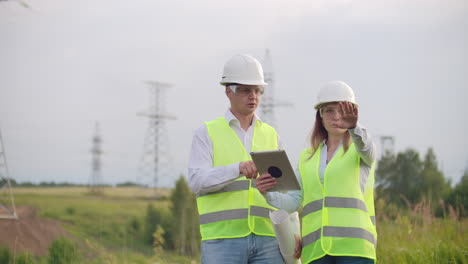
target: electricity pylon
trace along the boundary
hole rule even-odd
[[[166,125],[166,121],[171,120],[175,120],[176,116],[166,113],[165,109],[164,92],[169,88],[173,86],[169,84],[155,81],[146,81],[146,84],[150,85],[150,106],[147,112],[139,113],[137,114],[141,116],[147,117],[149,122],[144,142],[143,153],[141,159],[137,182],[145,187],[155,188],[160,187],[159,184],[161,177],[169,175],[169,165],[170,161],[169,144]]]
[[[395,140],[393,136],[380,136],[381,150],[381,156],[391,155],[394,154],[394,142]]]
[[[99,134],[99,124],[100,123],[96,122],[95,127],[95,131],[94,135],[92,139],[92,147],[91,151],[92,155],[92,162],[91,166],[92,168],[91,175],[90,192],[94,194],[100,194],[102,191],[101,165],[101,156],[102,152],[101,147],[102,140]]]
[[[268,84],[265,89],[265,91],[262,97],[262,102],[260,105],[261,115],[260,117],[263,121],[276,128],[275,111],[275,107],[293,106],[293,104],[285,101],[276,100],[274,95],[275,87],[275,81],[273,69],[272,65],[272,61],[269,49],[267,49],[264,57],[263,66],[265,82]]]
[[[12,190],[10,182],[10,178],[9,173],[3,141],[2,136],[0,130],[0,219],[18,219],[16,212]]]

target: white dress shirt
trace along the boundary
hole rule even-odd
[[[239,164],[240,162],[224,166],[213,167],[213,147],[211,139],[208,134],[206,125],[205,124],[194,131],[188,169],[189,181],[189,186],[195,194],[199,194],[218,190],[240,177]],[[254,129],[256,121],[261,119],[255,114],[254,115],[253,120],[247,131],[241,128],[240,122],[232,113],[228,108],[224,116],[229,125],[236,133],[248,153],[250,153],[251,149]],[[280,148],[281,145],[278,137],[278,145]]]

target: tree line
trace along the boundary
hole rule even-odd
[[[49,181],[51,182],[43,181],[42,181],[38,183],[34,183],[30,181],[20,182],[19,182],[14,179],[9,179],[11,187],[88,187],[91,185],[87,184],[74,183],[66,182],[57,182]],[[118,183],[114,186],[119,187],[144,187],[144,185],[129,181],[125,181],[127,182]],[[110,184],[100,184],[97,186],[102,187],[111,187],[114,185]],[[6,184],[6,180],[7,179],[4,178],[0,179],[0,185],[2,185]]]
[[[446,178],[442,171],[439,169],[436,155],[433,149],[429,148],[421,160],[419,153],[413,149],[408,149],[402,152],[395,154],[388,152],[384,154],[377,164],[376,175],[376,197],[385,200],[388,206],[392,205],[398,208],[406,208],[409,206],[423,202],[431,204],[433,210],[437,216],[443,216],[448,208],[455,211],[459,217],[465,217],[468,213],[467,209],[468,203],[468,169],[465,170],[460,181],[453,188],[451,180]]]

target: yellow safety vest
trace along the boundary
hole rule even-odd
[[[202,194],[197,197],[197,204],[200,217],[200,229],[202,240],[243,237],[248,235],[253,232],[258,235],[274,236],[274,232],[269,215],[270,210],[276,209],[268,204],[263,196],[255,187],[255,181],[250,180],[243,176],[223,188],[214,192]],[[225,118],[222,117],[212,121],[206,122],[208,132],[213,144],[213,167],[222,166],[244,161],[251,160],[250,154],[246,150],[234,130],[230,127]],[[277,135],[275,129],[263,122],[257,120],[255,124],[253,137],[251,151],[273,150],[278,148]]]
[[[301,154],[299,166],[304,196],[303,200],[302,235],[303,246],[302,255],[302,263],[308,263],[325,255],[342,256],[355,256],[376,259],[376,252],[377,234],[375,224],[375,218],[373,197],[374,173],[374,165],[372,167],[367,180],[366,186],[361,186],[360,179],[360,159],[353,142],[345,154],[342,146],[328,164],[324,174],[324,185],[319,180],[319,166],[322,144],[310,159],[312,148],[305,149]]]

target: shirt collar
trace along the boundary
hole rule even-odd
[[[240,124],[240,122],[233,114],[230,110],[231,109],[227,109],[227,110],[224,116],[228,124],[231,124],[231,122],[235,122],[236,124]],[[256,124],[257,121],[262,122],[258,115],[255,112],[253,117],[252,124]]]
[[[321,146],[327,146],[328,149],[328,147],[326,143],[326,139],[324,139],[321,144],[323,145]],[[343,140],[341,140],[339,145],[338,145],[337,149],[343,145]]]

